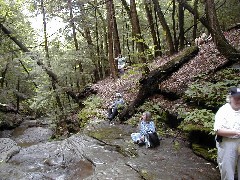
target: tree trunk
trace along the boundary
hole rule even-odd
[[[194,3],[194,15],[193,13],[194,19],[193,34],[193,38],[191,39],[195,40],[197,37],[196,33],[197,35],[197,16],[198,4],[198,0],[195,0]]]
[[[192,47],[187,49],[178,56],[163,66],[151,72],[144,78],[143,78],[139,81],[140,85],[140,87],[137,96],[133,102],[128,106],[124,108],[124,110],[120,113],[119,118],[122,121],[124,121],[130,117],[135,113],[135,109],[141,105],[145,100],[147,98],[155,94],[156,93],[160,92],[159,87],[158,87],[161,82],[165,80],[169,77],[176,71],[181,68],[181,67],[195,56],[197,55],[199,50],[198,47],[194,46]]]
[[[207,29],[209,29],[209,25],[206,18],[203,16],[200,17],[199,13],[192,8],[186,1],[187,0],[177,0],[180,4],[181,2],[185,9],[186,9],[198,19]]]
[[[118,55],[122,53],[121,50],[119,38],[118,28],[116,19],[115,14],[115,12],[114,3],[112,8],[113,10],[113,31],[114,47],[114,53],[115,57],[114,55],[115,58],[119,56]]]
[[[154,8],[154,15],[155,19],[156,33],[158,41],[158,45],[160,50],[160,56],[162,56],[161,45],[161,41],[160,37],[159,28],[158,21],[157,12],[155,8],[155,5]]]
[[[173,34],[174,44],[175,50],[177,53],[178,49],[178,44],[179,44],[177,36],[177,29],[175,17],[176,9],[176,2],[177,1],[173,0],[173,4],[172,17]]]
[[[0,28],[10,39],[16,43],[23,52],[30,52],[28,48],[14,36],[14,33],[13,35],[11,31],[10,31],[5,27],[4,26],[1,22],[0,24]]]
[[[8,61],[5,67],[1,73],[0,85],[1,84],[0,86],[3,90],[5,79],[8,69],[10,63]]]
[[[211,34],[214,42],[216,46],[220,53],[228,59],[232,61],[236,62],[240,60],[240,52],[236,50],[233,46],[230,45],[224,36],[220,27],[219,24],[216,13],[216,9],[215,7],[214,0],[206,0],[205,2],[207,18],[210,26],[209,31]]]
[[[153,3],[155,7],[159,20],[163,28],[163,29],[166,33],[166,37],[167,43],[169,47],[169,51],[170,55],[174,54],[175,52],[174,46],[173,42],[172,37],[169,26],[168,25],[160,7],[158,0],[152,0]]]
[[[95,28],[96,44],[97,58],[96,63],[96,67],[95,65],[97,73],[95,76],[95,80],[98,81],[103,78],[103,76],[101,62],[100,48],[99,41],[99,37],[98,22],[97,12],[97,8],[96,7],[94,12],[95,24]]]
[[[152,13],[152,7],[151,2],[150,2],[147,0],[144,1],[145,7],[146,12],[149,25],[151,33],[152,39],[153,39],[154,49],[154,56],[156,57],[161,55],[161,49],[158,42],[157,36],[156,36],[157,34],[155,30],[155,28],[154,23],[155,25],[153,18],[154,20]]]
[[[80,50],[79,49],[77,37],[76,32],[76,28],[74,22],[73,12],[72,7],[72,1],[70,0],[68,0],[68,4],[70,19],[70,25],[72,28],[73,38],[76,51]]]
[[[136,41],[136,46],[138,51],[138,55],[142,63],[146,63],[147,59],[146,60],[145,50],[149,48],[148,47],[144,42],[144,40],[142,36],[137,13],[135,0],[130,0],[130,7],[129,9],[129,5],[126,0],[121,0],[122,4],[126,11],[129,17],[132,27],[132,37],[134,40],[132,43],[132,51],[136,50],[134,48],[135,43]]]
[[[113,0],[107,0],[106,5],[107,9],[107,13],[108,29],[108,59],[110,67],[111,74],[114,79],[118,78],[117,77],[117,72],[116,65],[114,60],[113,49],[114,45],[113,47],[113,31],[114,25],[113,20],[114,22],[113,17]]]
[[[45,0],[41,0],[41,8],[43,17],[42,21],[43,19],[43,23],[44,37],[44,44],[46,56],[48,65],[50,68],[50,63],[49,58],[50,58],[48,46],[47,30],[46,21],[46,14],[44,6],[44,2],[43,1]]]
[[[178,10],[179,8],[179,17],[178,15],[179,19],[179,48],[181,51],[184,47],[184,8],[182,4],[183,3],[179,3]]]
[[[214,0],[206,0],[205,3],[205,7],[207,16],[207,20],[204,16],[200,17],[198,12],[195,12],[189,4],[187,4],[185,0],[179,0],[177,1],[182,2],[183,6],[191,13],[195,15],[196,15],[196,17],[208,30],[211,34],[213,38],[213,40],[216,46],[220,53],[228,59],[231,60],[227,63],[231,64],[235,62],[239,61],[240,57],[240,53],[235,48],[230,45],[222,33],[222,32],[219,25],[216,13],[216,9],[215,7]]]
[[[20,97],[18,96],[16,96],[16,108],[17,112],[19,112],[20,106]],[[20,89],[20,78],[18,77],[17,83],[17,87],[16,88],[19,93]]]
[[[70,25],[72,29],[74,44],[76,52],[77,51],[79,51],[79,46],[77,38],[75,22],[74,23],[74,19],[72,5],[72,0],[68,0],[68,4],[70,19]],[[83,69],[82,65],[81,60],[78,59],[77,63],[75,65],[75,71],[79,70],[79,73],[76,78],[77,80],[76,84],[77,84],[78,89],[80,92],[80,85],[85,86],[86,82],[85,83],[85,79],[83,75]],[[82,81],[79,80],[79,77],[82,77]],[[77,67],[78,65],[78,69]]]
[[[142,36],[140,27],[139,20],[137,13],[135,0],[130,0],[130,8],[131,16],[132,32],[133,40],[134,38],[136,42],[136,46],[138,51],[138,57],[140,57],[142,63],[146,63],[147,61],[145,53],[145,45],[144,40]]]

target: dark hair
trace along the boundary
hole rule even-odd
[[[146,120],[150,120],[151,118],[151,113],[147,111],[143,113],[146,115]]]

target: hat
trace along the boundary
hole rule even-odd
[[[231,89],[230,87],[230,95],[233,96],[240,96],[240,88],[236,87],[232,87]]]
[[[121,93],[116,93],[116,95],[114,96],[118,97],[122,97]]]

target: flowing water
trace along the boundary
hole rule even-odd
[[[8,162],[0,165],[0,174],[1,180],[8,180],[31,179],[31,177],[34,179],[77,179],[81,180],[93,174],[94,168],[91,162],[81,159],[76,158],[74,159],[74,155],[71,155],[73,159],[68,162],[65,162],[66,160],[62,158],[62,147],[61,142],[51,142],[49,141],[52,135],[52,130],[48,128],[47,124],[42,125],[36,120],[27,120],[18,127],[12,130],[6,130],[0,132],[0,138],[9,138],[15,141],[20,148],[20,152],[12,157]],[[43,121],[41,119],[38,121]]]

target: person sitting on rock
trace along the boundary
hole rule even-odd
[[[154,122],[151,118],[151,113],[149,112],[144,112],[141,118],[140,119],[139,125],[138,126],[139,132],[137,133],[133,133],[132,132],[131,137],[134,142],[135,143],[140,145],[144,145],[145,143],[146,138],[145,140],[145,138],[146,134],[150,132],[152,133],[156,132],[156,128]]]
[[[118,115],[119,111],[119,109],[123,107],[124,103],[124,101],[122,97],[121,93],[116,93],[115,97],[116,97],[115,101],[112,103],[108,109],[108,118],[110,121],[110,122]]]

